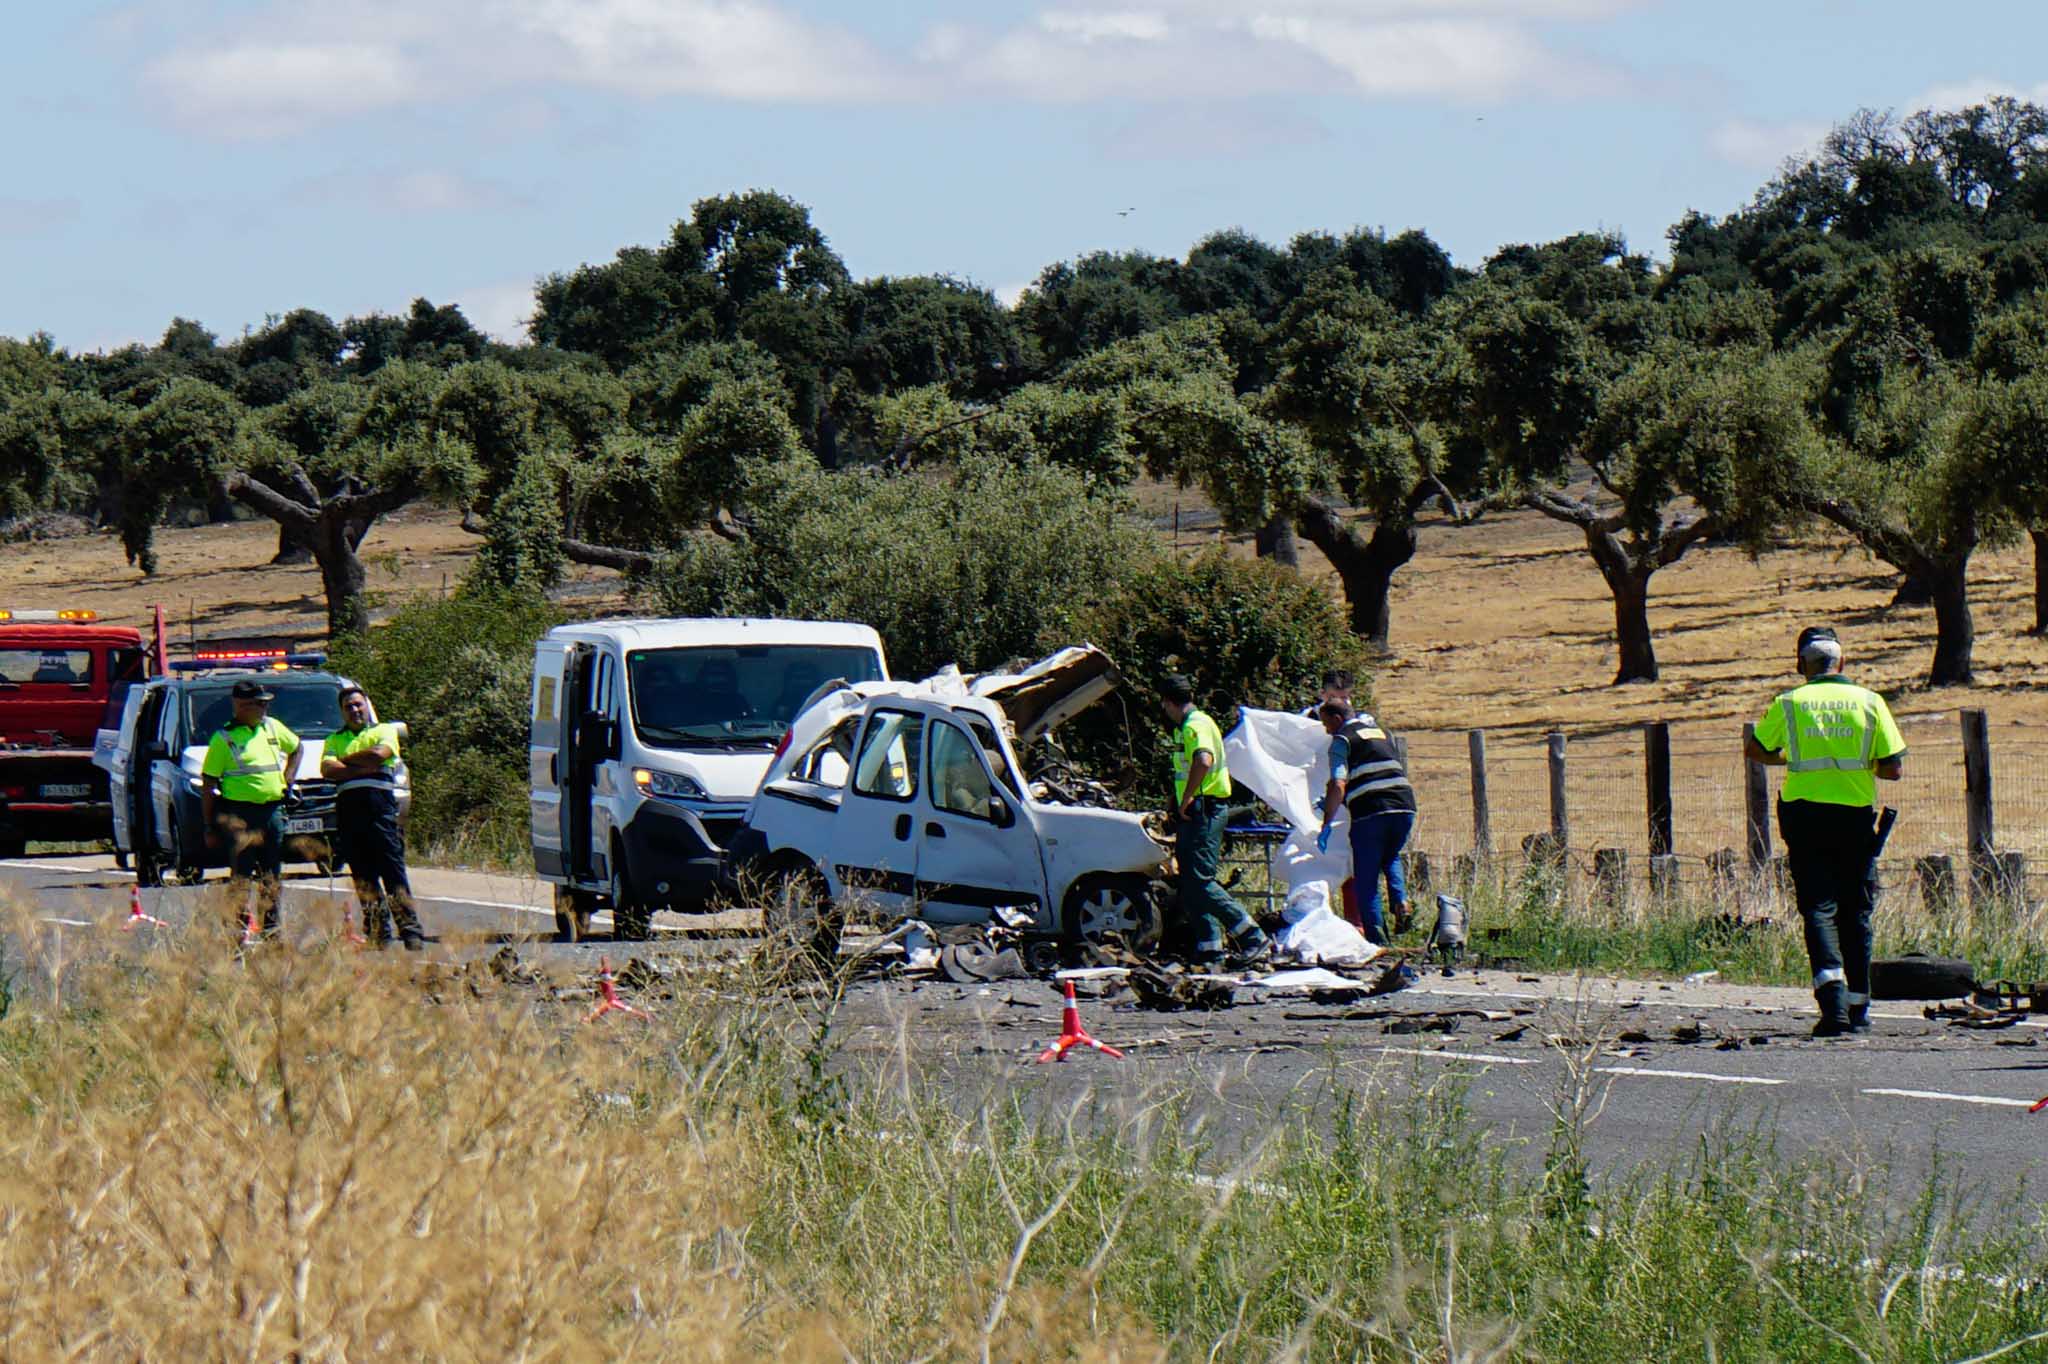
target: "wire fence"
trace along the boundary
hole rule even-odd
[[[1748,773],[1740,726],[1723,721],[1670,724],[1671,860],[1653,869],[1646,727],[1566,734],[1563,789],[1566,838],[1562,854],[1531,837],[1551,834],[1554,814],[1548,738],[1544,732],[1491,732],[1486,737],[1485,771],[1491,847],[1479,848],[1475,837],[1473,767],[1467,731],[1410,731],[1404,736],[1420,811],[1411,843],[1435,888],[1446,888],[1478,872],[1513,878],[1539,863],[1615,896],[1674,892],[1700,898],[1783,899],[1782,872],[1750,875]],[[1901,812],[1885,852],[1883,881],[1891,891],[1927,896],[1923,908],[1939,911],[1938,899],[1971,892],[1971,838],[1964,724],[1957,713],[1899,717],[1908,750],[1902,781],[1880,784],[1880,802]],[[2048,883],[2048,731],[2008,721],[1988,726],[1990,790],[1979,811],[1989,811],[1998,893],[2031,903]],[[1770,855],[1783,857],[1775,823],[1776,774],[1770,775]],[[1922,861],[1946,856],[1955,882],[1942,883],[1939,867]]]

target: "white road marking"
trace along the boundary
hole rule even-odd
[[[1375,1049],[1380,1053],[1475,1061],[1489,1064],[1532,1065],[1540,1064],[1539,1059],[1417,1048],[1385,1046]]]
[[[0,867],[44,870],[82,874],[121,876],[132,876],[132,872],[121,871],[114,868],[83,867],[76,864],[52,863],[24,859],[0,860]]]
[[[1910,1098],[1971,1104],[1986,1106],[2028,1108],[2033,1106],[2032,1101],[1994,1096],[1967,1095],[1933,1091],[1926,1091],[1890,1088],[1867,1088],[1860,1091],[1863,1095]]]
[[[43,917],[42,922],[66,926],[83,927],[91,927],[95,925],[90,921],[84,921],[65,918],[59,918]]]
[[[1666,1070],[1621,1066],[1599,1067],[1599,1073],[1618,1075],[1685,1079],[1720,1083],[1774,1086],[1786,1083],[1784,1079],[1734,1075],[1678,1070]]]

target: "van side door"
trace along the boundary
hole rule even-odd
[[[560,792],[560,756],[563,745],[565,697],[564,680],[571,646],[544,637],[537,646],[530,709],[529,779],[530,801],[530,845],[537,873],[543,877],[558,877],[565,874]]]
[[[129,688],[123,701],[119,717],[112,729],[113,739],[109,746],[100,738],[109,731],[99,730],[95,744],[95,762],[108,770],[115,848],[123,853],[134,850],[138,846],[131,830],[130,798],[137,785],[131,778],[135,775],[136,759],[148,741],[137,729],[138,715],[146,689],[138,686]],[[146,780],[139,787],[146,793]],[[146,776],[146,766],[140,770]]]
[[[992,771],[988,749],[964,721],[936,716],[928,724],[926,746],[928,773],[918,818],[917,882],[926,917],[935,922],[973,923],[987,920],[998,905],[1024,909],[1044,923],[1047,891],[1040,836],[1029,802],[1023,799],[999,745],[992,751],[1003,770]]]

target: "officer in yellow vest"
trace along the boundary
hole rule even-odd
[[[1203,965],[1254,966],[1271,955],[1271,942],[1245,909],[1218,884],[1222,838],[1231,786],[1220,729],[1212,718],[1194,704],[1192,683],[1178,675],[1165,679],[1163,708],[1175,727],[1173,737],[1176,849],[1179,865],[1180,905],[1184,929],[1192,941],[1192,960]]]
[[[1883,697],[1841,676],[1843,649],[1832,628],[1805,629],[1798,639],[1798,667],[1805,683],[1775,698],[1744,747],[1751,761],[1787,768],[1777,810],[1803,924],[1821,1018],[1813,1035],[1831,1038],[1868,1030],[1872,913],[1876,888],[1875,779],[1898,780],[1906,746]]]
[[[407,951],[421,951],[425,939],[411,894],[398,815],[394,769],[399,753],[399,732],[393,723],[374,723],[370,702],[361,688],[349,685],[338,694],[343,726],[325,740],[320,767],[323,776],[336,784],[336,815],[338,836],[362,911],[365,937],[380,947],[391,941],[393,924]]]
[[[274,936],[278,928],[282,852],[285,835],[283,806],[292,791],[295,757],[301,741],[289,728],[267,715],[274,693],[255,680],[244,678],[232,686],[233,721],[212,736],[202,763],[202,808],[208,848],[227,847],[232,881],[257,881],[263,935]]]

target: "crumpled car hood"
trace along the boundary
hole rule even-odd
[[[791,723],[790,738],[763,781],[775,780],[837,725],[873,697],[943,698],[973,696],[991,701],[1002,710],[1010,726],[1014,743],[1020,750],[1103,699],[1122,679],[1107,654],[1091,643],[1066,647],[1023,668],[968,675],[952,665],[921,681],[827,682],[814,692]]]

